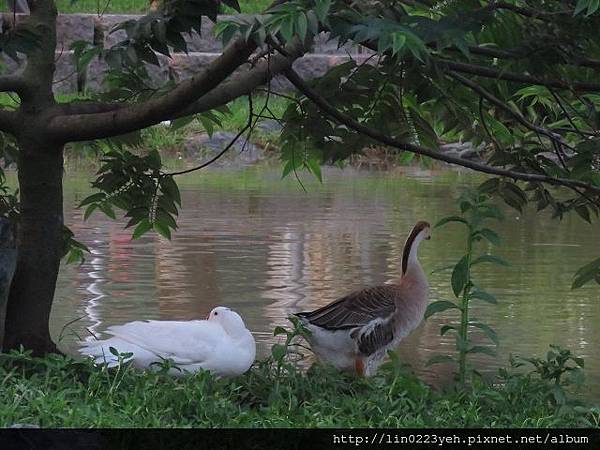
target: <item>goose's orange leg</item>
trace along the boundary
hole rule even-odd
[[[365,375],[365,365],[363,359],[359,357],[355,358],[355,368],[356,372],[359,377],[364,377]]]

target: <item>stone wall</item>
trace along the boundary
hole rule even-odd
[[[95,92],[101,90],[105,71],[107,67],[105,62],[97,59],[90,63],[87,73],[82,76],[76,73],[71,46],[73,42],[80,40],[102,42],[106,48],[117,43],[125,37],[124,31],[109,33],[116,24],[140,17],[132,15],[105,15],[100,17],[92,14],[61,14],[57,19],[57,66],[55,76],[55,93],[66,94],[87,91]],[[157,80],[164,81],[170,76],[184,79],[189,77],[200,68],[216,58],[222,51],[222,42],[212,34],[213,23],[205,18],[202,25],[203,34],[186,37],[189,53],[174,53],[170,59],[159,54],[160,67],[148,66],[152,76]],[[329,40],[325,34],[318,36],[311,52],[296,62],[294,68],[306,78],[319,76],[326,72],[328,68],[346,61],[351,57],[360,60],[366,57],[362,49],[346,45],[339,49],[336,40]],[[23,64],[18,64],[4,56],[3,61],[9,71],[17,72],[23,69]],[[0,27],[11,27],[13,19],[12,14],[3,14],[1,18]],[[286,89],[290,87],[285,80],[278,78],[272,83],[275,89]],[[17,15],[17,22],[24,16]]]

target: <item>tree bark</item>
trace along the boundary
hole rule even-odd
[[[4,334],[5,315],[9,292],[16,265],[16,259],[17,255],[15,229],[14,224],[5,218],[0,218],[0,349],[2,349]]]
[[[10,292],[6,315],[4,350],[17,349],[21,346],[32,351],[35,356],[58,351],[51,339],[49,329],[49,320],[63,248],[63,194],[62,189],[63,161],[62,146],[35,137],[19,139],[20,150],[18,166],[21,211],[20,212],[17,237],[18,253],[16,270]]]

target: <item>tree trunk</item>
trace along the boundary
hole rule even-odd
[[[28,350],[32,350],[34,355],[42,355],[49,352],[58,352],[50,337],[49,328],[49,320],[63,248],[63,216],[62,203],[63,199],[62,184],[63,166],[62,145],[52,144],[35,137],[19,139],[20,151],[18,169],[21,208],[17,235],[18,249],[17,266],[10,293],[6,316],[4,350],[15,349],[21,346]]]
[[[0,349],[2,349],[3,342],[6,307],[11,284],[16,265],[16,255],[17,257],[16,243],[15,228],[13,223],[6,219],[0,217]]]

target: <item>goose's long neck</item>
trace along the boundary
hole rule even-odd
[[[428,284],[425,274],[419,262],[417,254],[419,245],[422,239],[422,234],[413,235],[412,232],[405,244],[402,261],[402,272],[401,283],[409,283],[417,287],[427,288]]]

